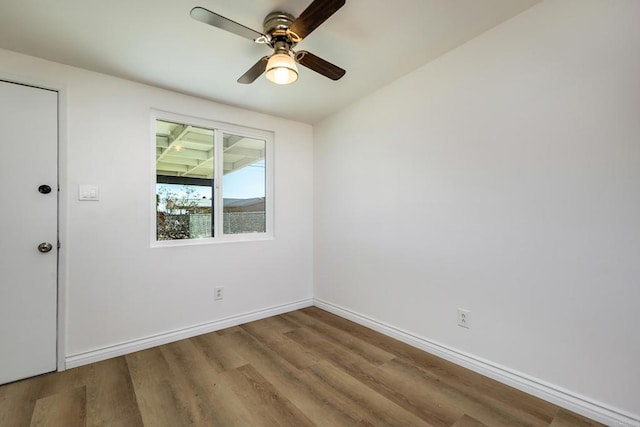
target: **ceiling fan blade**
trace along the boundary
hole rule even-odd
[[[345,70],[307,51],[298,51],[296,54],[295,59],[298,63],[320,74],[333,80],[338,80],[344,76],[346,72]]]
[[[191,10],[190,15],[193,19],[213,26],[235,34],[254,41],[264,35],[227,18],[201,7],[196,7]]]
[[[296,34],[301,39],[303,39],[319,26],[344,5],[346,0],[314,0],[290,26],[290,31]]]
[[[269,57],[265,56],[256,63],[243,75],[236,82],[243,84],[248,84],[252,83],[265,72],[267,64]]]

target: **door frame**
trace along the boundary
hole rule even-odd
[[[60,244],[57,253],[57,298],[56,363],[57,371],[65,371],[66,343],[66,306],[67,296],[66,292],[67,286],[67,256],[66,243],[68,239],[68,220],[69,190],[67,169],[68,149],[67,108],[67,85],[61,82],[45,81],[4,72],[0,69],[0,80],[12,83],[29,86],[41,89],[56,91],[58,95],[57,115],[58,119],[57,151],[58,155],[57,162],[57,177],[59,190],[57,194],[57,220],[58,240]]]

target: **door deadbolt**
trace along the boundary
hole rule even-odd
[[[51,251],[53,247],[51,243],[47,242],[43,242],[38,245],[38,250],[42,253],[46,253]]]
[[[41,185],[38,187],[38,191],[43,194],[49,194],[52,190],[50,186],[48,185]]]

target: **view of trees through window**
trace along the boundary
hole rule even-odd
[[[209,129],[183,124],[156,120],[156,240],[196,239],[216,237],[216,233],[222,234],[264,233],[266,229],[266,141],[229,133],[216,129]]]

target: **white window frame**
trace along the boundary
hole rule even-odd
[[[168,247],[252,241],[270,240],[274,239],[274,200],[273,187],[274,165],[274,132],[252,128],[244,126],[152,109],[150,125],[151,142],[150,157],[150,185],[151,227],[150,231],[151,241],[151,247]],[[222,225],[223,219],[223,209],[214,210],[214,237],[194,239],[157,240],[156,171],[156,120],[184,124],[214,130],[215,170],[213,196],[214,206],[223,207],[223,188],[224,184],[223,171],[224,154],[223,149],[223,134],[230,134],[263,140],[265,141],[265,232],[259,233],[224,234]]]

